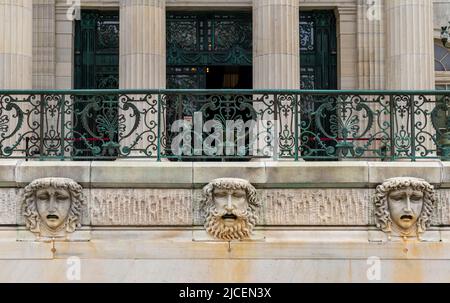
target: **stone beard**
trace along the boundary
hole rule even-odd
[[[375,208],[376,224],[378,228],[387,233],[405,237],[419,236],[428,228],[431,223],[431,217],[435,201],[434,187],[423,179],[407,177],[400,177],[386,180],[383,184],[378,186],[376,190],[375,201]]]
[[[77,183],[70,179],[62,178],[44,178],[35,180],[24,188],[23,210],[23,214],[25,218],[27,227],[31,232],[39,234],[40,236],[57,237],[63,236],[67,233],[71,233],[81,226],[81,213],[84,202],[82,192],[82,187]]]
[[[256,198],[256,189],[247,181],[242,179],[222,178],[213,181],[203,188],[204,198],[203,205],[205,221],[205,229],[209,234],[218,239],[230,241],[231,240],[240,240],[249,238],[258,219],[256,213],[256,209],[259,205]]]

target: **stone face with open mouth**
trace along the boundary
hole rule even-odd
[[[389,239],[393,236],[409,237],[420,236],[430,226],[432,213],[436,200],[434,187],[426,181],[422,179],[413,177],[397,177],[385,180],[381,185],[377,186],[374,198],[375,206],[376,225],[383,231],[389,234]]]
[[[48,215],[47,218],[47,220],[59,220],[59,216],[55,215]]]
[[[225,224],[228,225],[233,225],[238,218],[236,215],[232,214],[226,214],[221,217]]]
[[[70,194],[66,189],[60,188],[48,187],[50,188],[40,189],[36,192],[36,204],[38,212],[43,222],[45,222],[48,227],[53,230],[57,229],[63,225],[69,213],[71,203],[70,198]]]
[[[404,215],[399,218],[403,221],[408,222],[414,219],[415,218],[411,215]]]
[[[419,216],[422,210],[423,202],[423,195],[422,191],[414,190],[411,188],[402,188],[404,189],[393,190],[388,196],[388,204],[392,219],[394,224],[403,229],[409,229],[416,223]]]
[[[82,205],[84,205],[84,197],[82,193],[82,187],[77,183],[71,179],[65,178],[53,178],[49,177],[35,180],[25,187],[23,195],[23,214],[25,218],[27,227],[32,232],[37,234],[41,237],[64,237],[68,233],[74,232],[76,228],[81,227],[80,221]]]
[[[205,226],[207,232],[217,239],[226,240],[239,240],[249,238],[256,223],[257,219],[255,211],[259,204],[256,199],[256,189],[247,181],[242,179],[228,178],[220,178],[212,181],[204,188]]]

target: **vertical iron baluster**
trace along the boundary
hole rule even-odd
[[[395,120],[394,122],[395,108],[394,99],[392,94],[391,94],[387,97],[389,97],[389,110],[390,126],[389,124],[390,130],[390,147],[391,161],[395,161],[395,138],[394,140],[395,132],[394,126]]]
[[[157,109],[158,107],[157,118],[157,161],[160,162],[161,160],[161,114],[162,116],[161,111],[162,107],[161,102],[161,94],[159,90],[158,93],[158,101]]]
[[[64,161],[65,159],[64,151],[65,147],[65,132],[64,128],[65,124],[65,96],[63,93],[61,96],[61,108],[60,112],[61,116],[61,130],[60,134],[61,138],[61,160]]]
[[[279,154],[278,156],[279,144],[279,132],[278,128],[280,122],[281,124],[281,120],[279,120],[279,116],[278,109],[279,111],[278,102],[278,96],[275,92],[274,95],[274,103],[274,118],[273,125],[274,123],[273,135],[274,133],[273,142],[273,160],[278,160]]]
[[[298,112],[298,99],[299,95],[297,94],[295,94],[294,103],[294,130],[295,154],[295,161],[298,161],[299,159],[299,145],[298,147],[299,139],[299,134],[298,129],[299,125]]]
[[[40,120],[39,131],[40,136],[39,145],[39,157],[41,161],[43,160],[44,140],[46,140],[46,138],[44,136],[44,114],[46,114],[45,103],[45,94],[41,94],[40,97],[40,111],[39,116]],[[33,111],[30,111],[30,115],[32,112]]]
[[[411,120],[411,159],[412,161],[416,161],[415,148],[415,139],[416,141],[415,134],[415,116],[414,99],[414,95],[410,95],[410,102]]]

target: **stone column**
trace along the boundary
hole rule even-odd
[[[33,88],[38,89],[55,89],[55,84],[56,51],[56,39],[55,0],[34,0],[33,3]]]
[[[9,89],[19,90],[20,89],[32,89],[32,62],[33,58],[32,53],[32,39],[33,27],[32,0],[0,0],[0,90]],[[0,154],[7,156],[12,154],[14,156],[24,156],[24,154],[16,151],[25,149],[26,138],[35,137],[37,136],[29,131],[29,124],[33,119],[29,104],[27,96],[14,95],[10,101],[20,107],[19,110],[12,108],[8,110],[5,102],[9,100],[0,95],[0,118],[4,125],[0,129]],[[19,122],[18,117],[21,110],[24,113],[23,120]],[[15,102],[23,99],[26,102]],[[17,128],[20,124],[21,128]]]
[[[378,0],[372,4],[368,4],[366,0],[358,0],[357,39],[358,76],[359,80],[358,89],[367,90],[377,90],[384,89],[385,83],[384,76],[385,38],[383,6],[383,0]]]
[[[386,85],[388,89],[403,89],[407,90],[434,89],[434,59],[433,36],[433,0],[390,0],[385,2],[386,24]]]
[[[384,6],[384,0],[369,1],[365,0],[358,0],[357,13],[357,51],[356,56],[352,56],[357,59],[358,75],[358,89],[363,90],[380,90],[385,89],[385,37]],[[364,136],[363,140],[353,142],[354,146],[363,147],[368,143],[369,138],[374,136],[378,139],[384,138],[379,125],[389,120],[389,115],[383,115],[379,120],[375,115],[373,124],[369,132]],[[363,131],[367,126],[368,120],[365,116],[368,114],[364,111],[355,113],[358,117],[360,128]],[[374,140],[369,147],[371,149],[382,149],[387,144],[381,140]],[[373,113],[383,113],[381,105],[376,102],[368,104]],[[369,101],[375,101],[373,97],[369,96],[360,96]],[[377,156],[371,152],[367,152],[366,156]]]
[[[434,89],[435,84],[434,67],[433,12],[433,0],[390,0],[385,2],[386,26],[386,88],[394,90],[423,90]],[[433,108],[432,104],[423,102],[421,98],[417,97],[414,102],[421,105],[414,110],[415,126],[410,125],[411,121],[398,114],[399,109],[395,109],[397,123],[405,127],[409,137],[414,135],[413,142],[417,146],[412,153],[418,155],[425,151],[436,147],[432,139],[435,132],[431,122],[431,118],[429,114]],[[393,104],[401,105],[402,101],[397,97]],[[394,134],[401,137],[400,128],[394,130]],[[413,149],[412,146],[405,145],[401,148]],[[426,96],[433,102],[433,96]],[[409,111],[408,117],[412,115],[412,111]]]
[[[120,0],[120,89],[164,89],[166,84],[166,25],[165,0]],[[134,128],[136,121],[135,117],[128,108],[124,109],[122,101],[120,106],[125,117],[125,124],[126,128],[123,134],[125,138],[119,138],[121,147],[132,147],[131,156],[150,156],[155,157],[157,153],[156,147],[158,135],[158,121],[163,121],[164,111],[158,112],[158,97],[156,94],[142,100],[146,102],[132,102],[141,112],[141,123],[129,136],[130,131]],[[138,100],[145,97],[133,95],[128,97]],[[164,129],[163,124],[160,129]]]
[[[300,60],[299,37],[299,9],[298,0],[253,0],[253,89],[300,89]],[[265,99],[264,102],[254,102],[254,107],[256,111],[266,113],[262,116],[258,116],[260,120],[272,120],[277,119],[275,128],[270,130],[274,135],[272,140],[275,149],[269,153],[275,158],[279,155],[278,146],[278,133],[283,130],[283,125],[289,125],[292,136],[294,133],[294,128],[293,124],[294,116],[292,111],[276,117],[272,114],[267,112],[267,106],[273,101],[271,97],[267,98],[255,95],[254,99],[259,100]],[[264,135],[259,135],[257,145],[259,152],[266,149],[267,146],[264,140]],[[293,109],[291,97],[286,100],[281,102],[289,108]],[[266,124],[258,123],[264,129]],[[257,133],[261,134],[263,130],[259,129]]]
[[[300,89],[300,82],[299,17],[299,11],[298,0],[253,0],[253,89]]]
[[[338,88],[344,90],[352,90],[357,89],[358,84],[357,53],[357,33],[354,26],[357,24],[357,11],[356,7],[350,6],[338,6],[337,11],[337,30],[338,48]]]
[[[32,22],[32,0],[0,0],[0,89],[32,89],[32,35],[33,31]]]
[[[120,0],[120,88],[125,89],[161,89],[165,88],[166,78],[166,34],[165,0]]]

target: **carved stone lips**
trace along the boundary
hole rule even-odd
[[[47,219],[50,220],[57,220],[60,218],[56,215],[50,214],[48,216],[47,214]]]
[[[402,220],[408,220],[408,221],[413,219],[413,216],[411,215],[403,215],[399,218]]]
[[[224,214],[226,215],[222,216],[222,219],[227,220],[227,219],[232,220],[236,220],[237,218],[237,216],[233,214]]]

